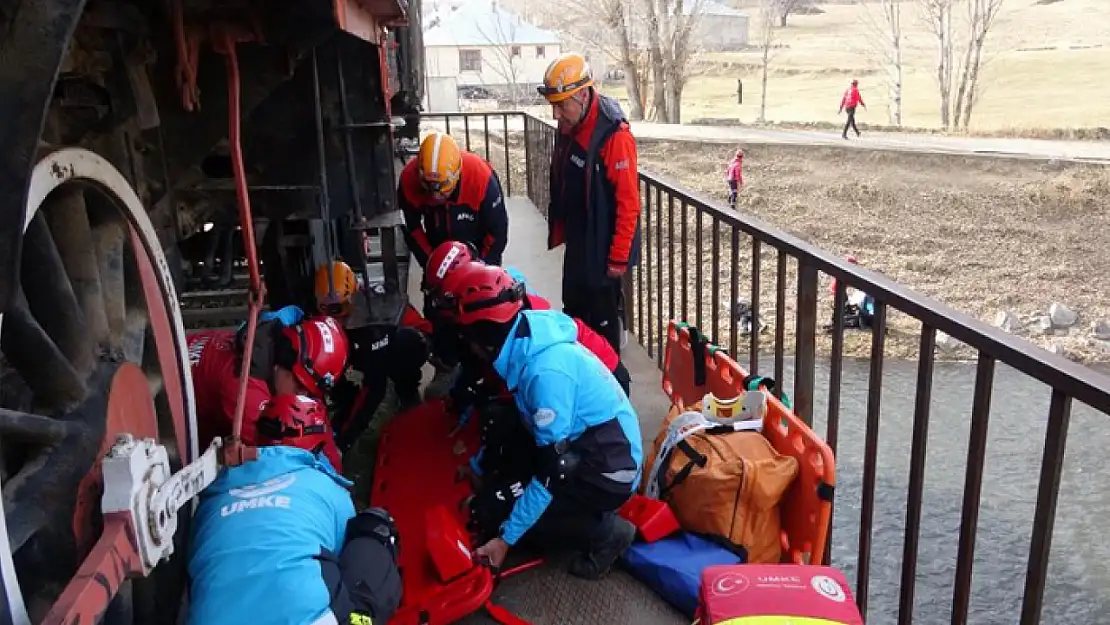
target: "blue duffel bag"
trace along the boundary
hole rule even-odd
[[[649,543],[638,542],[629,547],[622,556],[622,561],[632,575],[648,586],[662,598],[689,617],[694,618],[697,607],[703,569],[709,566],[743,564],[744,558],[721,544],[689,532],[679,532],[667,538]]]

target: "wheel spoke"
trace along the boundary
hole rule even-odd
[[[66,436],[73,433],[80,425],[73,422],[62,421],[49,417],[0,408],[0,436],[4,439],[11,437],[24,442],[31,442],[46,445],[56,444],[63,440]]]
[[[58,250],[44,218],[39,214],[33,219],[25,233],[22,269],[22,285],[32,314],[81,376],[85,377],[92,373],[95,366],[95,346],[90,337],[87,325]]]
[[[127,319],[124,261],[124,251],[126,236],[126,228],[118,219],[112,219],[96,225],[92,230],[104,299],[103,304],[107,319],[110,335],[109,343],[114,348],[121,347]]]
[[[6,480],[3,486],[3,501],[11,552],[15,553],[33,536],[50,522],[50,515],[45,498],[36,495],[34,491],[36,485],[40,482],[40,474],[49,473],[48,464],[51,454],[47,451],[43,451],[23,465],[18,474]]]
[[[4,317],[3,333],[0,337],[0,348],[34,394],[36,403],[53,408],[80,402],[87,394],[85,379],[73,366],[31,314],[26,298],[20,289],[13,306]]]
[[[43,208],[54,240],[60,253],[92,338],[97,344],[106,344],[109,337],[109,326],[104,307],[104,301],[98,262],[83,190],[77,185],[61,187],[45,199]]]
[[[122,336],[121,344],[125,360],[139,364],[145,368],[144,357],[147,338],[150,325],[148,313],[144,310],[135,308],[128,308],[124,332]]]

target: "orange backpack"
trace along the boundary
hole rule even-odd
[[[782,555],[779,503],[799,471],[796,458],[780,454],[760,432],[714,428],[694,433],[677,444],[666,456],[657,476],[661,499],[669,503],[683,528],[689,531],[718,536],[745,550],[748,563],[779,563]],[[649,476],[660,448],[664,444],[670,424],[681,414],[677,406],[672,406],[654,443],[652,452],[645,460],[644,475]],[[701,401],[685,410],[701,412]]]

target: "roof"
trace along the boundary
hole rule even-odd
[[[700,13],[704,15],[717,16],[742,17],[747,17],[747,14],[731,7],[725,5],[714,0],[701,0],[700,2],[688,3],[684,3],[684,7],[686,7],[687,11],[692,11],[696,6]]]
[[[499,7],[496,3],[470,2],[452,12],[442,11],[436,13],[434,17],[438,23],[428,22],[433,25],[423,34],[424,46],[429,47],[528,45],[560,44],[561,40],[558,34],[542,29],[524,21],[518,16]]]

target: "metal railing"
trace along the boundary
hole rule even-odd
[[[822,403],[826,439],[835,452],[840,441],[845,362],[844,306],[849,286],[874,296],[876,301],[867,362],[857,545],[847,553],[855,555],[856,600],[866,616],[869,602],[881,417],[884,413],[883,394],[886,343],[892,315],[906,315],[918,322],[908,471],[901,553],[901,562],[897,598],[897,623],[914,622],[915,590],[920,574],[919,559],[930,419],[935,405],[951,408],[948,397],[934,402],[935,355],[943,332],[945,345],[955,340],[974,350],[975,366],[951,599],[951,623],[968,623],[996,365],[1002,363],[1051,389],[1020,610],[1020,624],[1032,625],[1040,621],[1073,399],[1110,415],[1110,378],[996,329],[865,268],[846,261],[762,221],[707,201],[647,171],[640,171],[642,259],[627,283],[629,328],[661,368],[668,320],[689,320],[741,362],[746,355],[749,372],[767,375],[763,358],[774,357],[773,374],[780,396],[787,383],[788,353],[792,353],[793,406],[796,413],[813,425],[817,405]],[[487,155],[491,143],[504,148],[503,167],[512,174],[521,147],[526,167],[519,178],[534,204],[545,214],[549,199],[548,174],[556,133],[550,123],[521,113],[500,113],[494,126],[502,132],[482,135]],[[836,279],[829,328],[818,327],[821,276]],[[817,396],[818,344],[828,356],[827,393]],[[752,331],[746,333],[735,305],[744,298],[755,315]],[[773,336],[764,337],[759,313],[765,304],[773,307]],[[484,121],[491,115],[471,113],[451,116]],[[773,279],[764,281],[764,269],[773,266]],[[770,354],[763,350],[765,338],[773,344]]]

